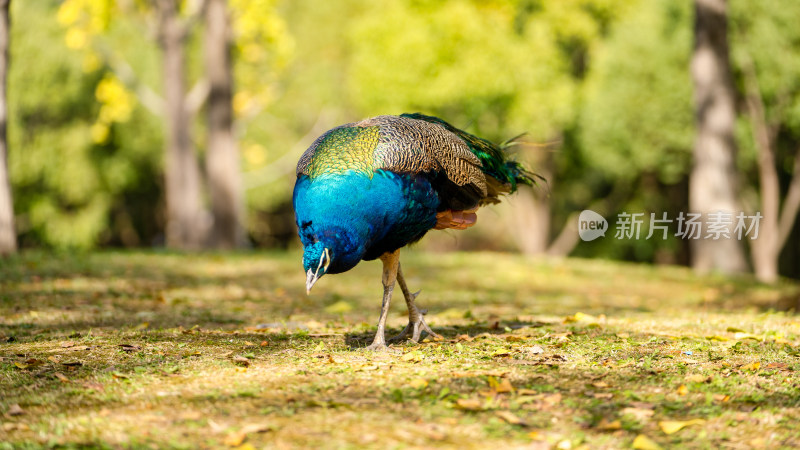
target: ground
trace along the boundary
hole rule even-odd
[[[0,263],[0,448],[220,448],[404,448],[408,447],[509,448],[788,448],[800,446],[800,317],[784,310],[798,306],[800,285],[787,281],[771,288],[746,278],[697,277],[685,269],[574,259],[537,259],[494,253],[427,254],[410,251],[400,256],[411,290],[422,289],[418,302],[430,311],[426,319],[445,340],[395,346],[397,353],[372,353],[359,350],[373,339],[382,293],[379,262],[363,263],[348,274],[324,276],[307,297],[299,252],[186,255],[154,252],[67,254],[28,252]],[[389,322],[390,334],[399,332],[406,323],[404,303],[398,289]]]

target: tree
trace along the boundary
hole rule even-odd
[[[696,134],[693,159],[694,163],[689,182],[689,207],[692,212],[702,214],[705,219],[709,214],[721,211],[731,214],[731,219],[739,209],[737,188],[736,153],[734,134],[736,115],[736,97],[731,75],[728,45],[727,0],[695,0],[695,41],[691,64],[691,71],[694,88]],[[740,242],[735,239],[702,239],[692,240],[692,267],[701,273],[716,270],[725,273],[741,272],[748,269]]]
[[[800,205],[800,85],[800,63],[783,57],[796,52],[800,34],[793,19],[800,11],[800,6],[794,4],[788,5],[774,1],[738,2],[732,5],[732,52],[738,71],[743,99],[743,108],[748,124],[740,140],[748,151],[752,145],[754,164],[757,168],[757,205],[751,205],[762,214],[758,238],[751,240],[752,260],[757,279],[766,282],[777,281],[780,251],[785,247],[794,226]]]
[[[192,22],[180,18],[178,0],[157,0],[156,5],[158,17],[158,40],[163,52],[163,75],[166,121],[166,165],[165,169],[167,218],[166,231],[166,246],[181,249],[196,249],[204,246],[207,230],[207,219],[201,201],[201,178],[197,158],[191,136],[191,115],[187,106],[185,58],[185,44]]]
[[[7,159],[8,155],[7,126],[7,110],[6,92],[9,55],[10,22],[9,18],[10,0],[0,0],[0,255],[14,253],[17,249],[14,222],[14,213]]]
[[[206,158],[206,169],[213,221],[209,237],[210,246],[221,248],[234,248],[243,246],[245,242],[244,223],[244,207],[239,156],[233,128],[233,111],[232,107],[233,77],[230,44],[232,33],[225,0],[209,0],[205,12],[205,67],[210,89],[207,108],[208,139]]]

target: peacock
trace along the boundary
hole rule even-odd
[[[400,267],[399,250],[423,237],[429,230],[464,229],[477,223],[476,211],[482,205],[498,203],[501,195],[514,192],[519,184],[533,185],[535,176],[518,163],[509,159],[503,147],[461,130],[436,117],[416,114],[383,115],[336,127],[324,133],[301,156],[296,169],[297,178],[293,193],[293,205],[300,238],[304,248],[303,259],[307,294],[323,275],[346,272],[363,260],[381,259],[383,266],[383,299],[376,334],[369,350],[386,350],[385,325],[395,283],[400,284],[408,309],[408,326],[389,342],[410,339],[418,343],[423,331],[435,339],[439,337],[424,320],[424,312],[414,302],[418,294],[409,290]]]

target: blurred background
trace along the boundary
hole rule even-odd
[[[11,22],[7,38],[7,174],[13,206],[13,226],[0,207],[0,227],[15,233],[1,245],[7,253],[19,248],[82,250],[108,247],[233,248],[298,248],[291,202],[296,160],[315,138],[331,127],[376,115],[418,112],[436,115],[465,130],[499,143],[521,135],[511,152],[548,181],[533,189],[524,188],[501,205],[482,209],[477,226],[463,232],[432,232],[417,246],[429,251],[490,250],[695,266],[699,271],[754,271],[762,281],[775,281],[777,274],[800,278],[800,231],[796,219],[800,195],[800,3],[771,0],[417,0],[185,0],[14,0],[2,2]],[[641,239],[614,239],[613,232],[590,243],[578,239],[577,215],[590,208],[613,222],[620,212],[676,216],[682,212],[720,209],[764,215],[758,240],[695,243],[673,236],[663,239]]]

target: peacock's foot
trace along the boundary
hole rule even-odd
[[[427,312],[427,310],[417,310],[416,320],[410,317],[407,326],[397,335],[388,340],[393,343],[402,341],[408,339],[415,343],[419,343],[423,331],[434,340],[442,340],[441,336],[433,331],[424,319],[424,316]]]

